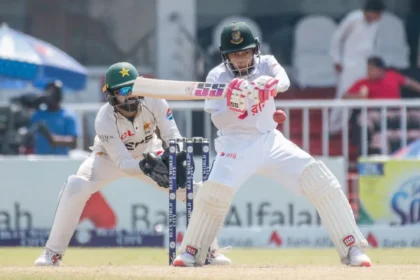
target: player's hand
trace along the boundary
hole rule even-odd
[[[158,157],[152,153],[148,153],[144,155],[144,159],[140,161],[139,165],[144,174],[148,176],[154,180],[158,185],[164,188],[169,188],[169,171],[167,166],[160,157]]]
[[[177,188],[185,188],[187,183],[187,170],[186,161],[187,155],[185,151],[182,151],[177,153],[176,157],[177,161],[176,163],[177,177]],[[166,148],[164,152],[161,157],[163,162],[164,162],[168,169],[169,171],[169,148]],[[192,174],[194,174],[195,166],[194,159],[192,159],[191,166],[192,170]]]
[[[266,76],[262,76],[251,82],[250,87],[250,98],[254,100],[255,103],[262,103],[277,95],[277,86],[279,82],[278,80],[272,77]]]
[[[246,80],[242,79],[235,78],[230,82],[228,86],[227,97],[227,105],[229,109],[236,112],[243,113],[247,111],[248,107],[248,102],[247,97],[248,99],[249,89],[248,91],[249,84]]]

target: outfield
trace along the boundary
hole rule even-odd
[[[372,268],[353,268],[340,265],[334,250],[280,249],[257,250],[251,249],[234,249],[227,255],[236,263],[229,267],[179,268],[168,267],[167,251],[163,249],[86,249],[70,248],[64,260],[64,266],[57,268],[44,267],[38,268],[32,266],[33,261],[41,252],[41,248],[8,248],[2,247],[0,251],[0,280],[25,280],[30,279],[34,280],[55,279],[65,280],[76,279],[84,280],[97,279],[105,280],[114,279],[237,279],[243,280],[248,279],[304,279],[327,280],[356,279],[360,280],[369,279],[420,279],[420,249],[373,249],[367,251],[371,257],[374,263]]]

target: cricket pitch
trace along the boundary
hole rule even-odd
[[[96,279],[106,280],[115,279],[121,280],[126,279],[237,279],[243,280],[248,279],[307,279],[322,280],[361,279],[420,279],[420,249],[372,249],[367,251],[373,262],[373,266],[369,268],[359,268],[347,267],[340,264],[336,252],[332,249],[234,249],[226,255],[233,260],[234,265],[227,267],[175,268],[168,266],[168,252],[164,249],[126,249],[122,248],[110,249],[70,248],[66,254],[62,267],[33,267],[33,261],[42,252],[42,248],[12,248],[2,247],[0,251],[0,280],[18,280],[81,279],[85,280]]]

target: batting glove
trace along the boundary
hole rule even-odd
[[[227,97],[227,105],[229,109],[236,112],[243,113],[247,111],[248,107],[248,102],[247,97],[248,99],[249,89],[248,91],[249,83],[245,80],[236,78],[232,80],[228,86]]]
[[[262,76],[251,82],[249,90],[250,90],[250,98],[254,100],[255,103],[260,103],[264,102],[272,97],[275,97],[277,94],[277,85],[279,82],[278,80],[272,77],[266,76]]]

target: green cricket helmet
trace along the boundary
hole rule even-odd
[[[220,49],[223,62],[228,70],[235,76],[249,75],[254,70],[256,65],[259,61],[260,51],[260,46],[258,38],[254,37],[250,28],[245,22],[233,22],[230,24],[225,26],[222,31],[221,36],[221,42]],[[254,56],[249,66],[240,72],[229,60],[228,54],[248,50],[252,49]]]
[[[103,91],[106,95],[108,102],[115,108],[119,108],[129,112],[138,111],[142,97],[131,97],[130,95],[132,91],[135,80],[139,77],[139,75],[136,69],[132,64],[125,62],[120,62],[110,66],[107,71],[105,78],[105,86],[103,87]],[[120,102],[116,97],[119,96],[126,96],[124,102]]]

